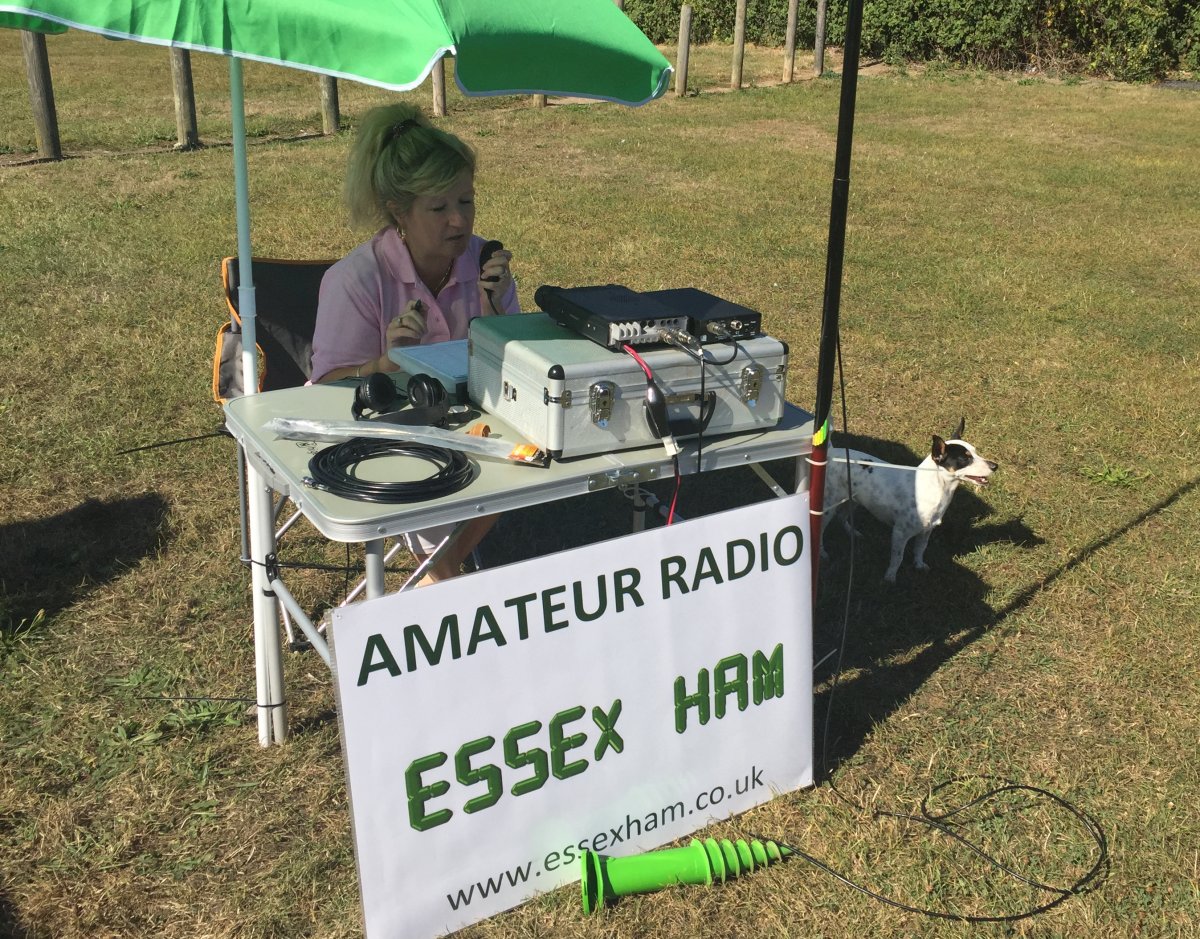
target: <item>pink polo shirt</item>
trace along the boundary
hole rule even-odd
[[[479,284],[479,253],[486,240],[473,234],[466,250],[455,260],[447,283],[435,298],[417,274],[407,247],[394,227],[381,229],[371,240],[358,246],[329,269],[322,280],[313,342],[312,381],[316,381],[333,369],[355,365],[384,354],[387,325],[415,298],[425,302],[426,329],[421,345],[466,337],[469,320],[482,314]],[[515,282],[496,305],[507,313],[519,312]]]

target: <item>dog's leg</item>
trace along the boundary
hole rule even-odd
[[[892,530],[890,563],[884,577],[885,581],[892,584],[896,582],[898,570],[901,564],[907,544],[913,533],[897,525]]]
[[[844,503],[839,502],[830,508],[826,508],[823,515],[821,531],[821,542],[819,547],[820,557],[823,561],[827,561],[831,558],[825,543],[829,529],[834,517],[837,515],[839,510]]]
[[[914,565],[917,570],[924,571],[929,570],[929,566],[924,562],[924,555],[930,537],[932,533],[932,529],[921,530],[914,541],[913,554]]]

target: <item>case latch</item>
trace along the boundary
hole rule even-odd
[[[572,393],[570,389],[564,390],[560,396],[555,396],[550,394],[549,389],[543,388],[543,403],[559,405],[563,408],[566,409],[571,407]]]
[[[766,370],[764,366],[758,363],[752,363],[745,366],[741,371],[740,391],[741,399],[751,407],[755,407],[760,396],[763,382],[766,375]]]
[[[592,423],[601,428],[606,428],[612,413],[616,389],[615,383],[608,381],[599,381],[592,384],[589,389],[589,402],[590,414]]]

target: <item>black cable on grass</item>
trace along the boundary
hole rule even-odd
[[[283,702],[272,704],[257,704],[256,699],[252,697],[223,697],[203,695],[197,696],[176,696],[155,695],[151,696],[136,696],[134,700],[153,701],[182,702],[191,702],[195,701],[204,702],[239,703],[254,704],[258,707],[266,709],[284,706]]]
[[[872,819],[889,818],[918,824],[954,839],[986,863],[1030,888],[1052,894],[1050,899],[1029,909],[1013,914],[983,915],[960,914],[907,904],[888,897],[850,879],[819,859],[780,838],[771,838],[779,845],[853,889],[894,908],[938,919],[981,924],[1019,921],[1044,913],[1091,888],[1109,864],[1107,836],[1097,821],[1077,806],[1060,796],[1045,789],[991,776],[972,775],[954,777],[935,786],[921,802],[920,815],[877,810],[871,810]],[[1026,792],[1049,799],[1071,815],[1082,827],[1095,846],[1095,860],[1087,872],[1066,887],[1053,886],[1027,877],[988,853],[954,829],[950,820],[966,811],[1007,792]],[[828,768],[829,731],[835,696],[843,668],[853,589],[856,538],[853,520],[854,507],[852,482],[848,473],[847,484],[849,502],[850,555],[846,593],[837,662],[829,691],[822,736],[819,783],[824,780],[839,799],[861,812],[867,811],[866,807],[843,794],[834,783]],[[936,814],[929,811],[929,799],[950,785],[976,779],[993,781],[997,784],[965,803]],[[835,339],[843,433],[848,434],[848,415],[840,335]]]
[[[1025,885],[1053,895],[1048,901],[1017,913],[989,915],[961,914],[908,904],[888,897],[851,879],[812,855],[778,837],[771,839],[799,858],[824,871],[850,888],[894,908],[938,919],[980,924],[1021,921],[1051,910],[1072,897],[1087,892],[1108,865],[1109,857],[1106,835],[1095,819],[1065,799],[1045,789],[987,776],[963,776],[953,778],[935,787],[922,802],[920,816],[882,811],[872,812],[874,818],[886,817],[918,823],[953,838],[987,863]],[[986,852],[954,830],[945,820],[987,800],[1010,791],[1022,791],[1045,797],[1058,804],[1077,820],[1096,848],[1095,860],[1087,872],[1065,888],[1043,883],[1025,876]],[[998,784],[969,802],[940,814],[931,814],[928,809],[928,799],[946,786],[973,779],[994,779]]]
[[[219,437],[232,437],[229,431],[223,428],[217,431],[195,436],[174,439],[117,451],[115,455],[122,455],[146,451],[159,448]]]

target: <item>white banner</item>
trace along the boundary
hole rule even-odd
[[[616,856],[646,851],[812,781],[811,591],[806,492],[342,608],[333,617],[334,667],[366,931],[371,939],[440,936],[579,878],[583,849]]]

